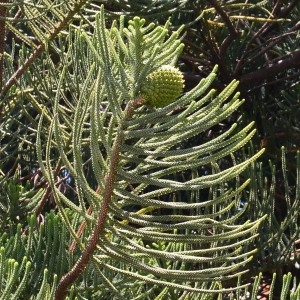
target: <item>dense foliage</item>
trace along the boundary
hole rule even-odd
[[[244,299],[270,293],[269,299],[300,299],[299,279],[300,123],[300,68],[299,1],[193,1],[189,0],[165,1],[51,1],[1,1],[0,9],[0,299],[63,299],[66,293],[68,299]],[[175,65],[184,73],[185,91],[178,97],[183,86],[178,87],[177,100],[169,105],[148,105],[143,100],[143,93],[156,93],[155,88],[145,86],[163,69],[173,70]]]

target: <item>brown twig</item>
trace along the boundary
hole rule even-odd
[[[246,63],[246,58],[249,53],[249,49],[251,48],[254,41],[259,41],[259,37],[266,34],[268,32],[278,24],[274,23],[265,22],[258,30],[258,31],[253,34],[251,39],[248,41],[242,54],[239,59],[234,71],[234,76],[237,76],[240,72],[242,68]],[[275,15],[276,18],[283,18],[287,15],[281,13],[280,15],[276,16],[277,12],[282,8],[282,1],[278,0],[275,5],[271,15],[272,19]],[[295,6],[293,5],[289,5],[288,7],[289,11]]]
[[[276,17],[277,18],[286,18],[294,8],[297,4],[299,1],[300,0],[295,0],[291,2],[290,2],[286,8],[284,10],[282,6],[279,6],[281,7],[276,9],[279,11]],[[271,30],[276,26],[276,23],[272,23],[274,24],[270,24],[270,26],[266,27],[262,33],[264,35]],[[279,0],[279,2],[283,2],[281,4],[284,2],[281,0]]]
[[[243,75],[239,78],[241,85],[246,84],[246,85],[266,79],[273,77],[277,74],[291,68],[299,68],[300,66],[300,50],[297,50],[285,59],[279,62],[278,63],[266,68],[254,71],[250,73]]]
[[[218,14],[220,15],[227,27],[229,31],[229,35],[225,38],[218,50],[220,50],[218,52],[219,60],[222,61],[222,59],[225,55],[226,52],[230,45],[238,35],[238,33],[234,27],[229,17],[226,12],[225,12],[221,6],[218,1],[214,0],[207,0],[215,9]]]
[[[215,9],[220,15],[222,18],[225,24],[226,24],[231,36],[237,36],[237,33],[229,17],[226,12],[225,12],[221,6],[218,1],[214,0],[207,0]]]
[[[256,39],[258,44],[261,49],[260,51],[253,56],[248,61],[244,61],[244,64],[241,65],[242,67],[247,64],[248,65],[254,63],[257,58],[263,55],[267,56],[266,57],[267,64],[271,64],[271,59],[268,58],[267,51],[271,49],[284,39],[294,34],[295,36],[300,27],[300,22],[297,22],[296,25],[291,28],[286,32],[285,33],[275,37],[271,38],[265,42],[261,43],[258,38]]]
[[[225,81],[229,81],[230,73],[230,72],[227,67],[224,60],[219,55],[220,51],[218,46],[213,37],[211,37],[210,32],[210,31],[207,27],[207,21],[203,20],[202,21],[202,30],[200,30],[200,35],[203,42],[207,47],[210,50],[206,52],[210,55],[210,60],[212,64],[213,65],[217,64],[219,66],[220,74],[226,74],[226,76]]]

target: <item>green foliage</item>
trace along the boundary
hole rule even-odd
[[[213,8],[209,8],[201,1],[144,1],[112,1],[104,6],[110,19],[104,19],[104,10],[95,3],[59,1],[51,4],[43,0],[33,8],[31,1],[4,6],[9,16],[20,7],[25,21],[16,24],[7,17],[6,26],[17,37],[1,61],[7,71],[2,79],[0,139],[1,143],[1,191],[0,222],[3,234],[0,239],[0,299],[62,299],[63,283],[67,281],[67,299],[237,299],[249,295],[255,300],[264,272],[274,273],[270,293],[283,299],[298,299],[300,291],[292,266],[298,264],[298,250],[295,241],[299,235],[299,186],[300,157],[293,169],[288,169],[286,152],[282,156],[282,172],[271,165],[267,178],[265,167],[255,161],[264,151],[244,150],[255,134],[254,124],[231,123],[244,102],[235,91],[240,83],[232,77],[242,78],[239,72],[233,73],[231,62],[239,56],[238,46],[249,43],[241,58],[253,60],[248,33],[262,22],[268,23],[267,18],[271,9],[265,1],[250,5],[220,1],[221,9],[211,1]],[[181,69],[186,71],[185,54],[199,55],[194,44],[205,41],[210,51],[202,51],[208,63],[201,73],[202,80],[167,106],[155,109],[144,104],[140,91],[149,75],[165,65],[174,66],[179,62]],[[178,17],[178,30],[172,31],[175,20],[156,25],[138,17],[128,20],[122,16],[118,22],[112,19],[119,7],[129,9],[128,15],[143,15],[160,21],[172,13]],[[286,110],[287,98],[291,107],[297,108],[294,91],[282,92],[282,99],[276,99],[278,107]],[[280,216],[276,203],[279,182],[286,211]],[[238,39],[233,40],[232,23],[238,28],[252,29]],[[217,44],[230,30],[229,46]],[[267,14],[260,19],[251,19],[251,10]],[[223,23],[216,17],[221,11],[226,12],[231,23],[223,16]],[[297,115],[287,114],[297,128]],[[277,51],[275,61],[284,55],[285,51]],[[201,23],[200,37],[193,29]],[[233,17],[241,9],[248,14]],[[58,211],[44,214],[50,206]],[[222,52],[233,56],[223,60]],[[291,50],[294,46],[291,40],[286,48]],[[283,18],[276,21],[284,23],[289,21]],[[184,50],[182,43],[190,40]],[[219,80],[226,84],[220,89]],[[84,18],[78,19],[79,10]],[[217,61],[219,68],[213,66]]]
[[[65,212],[65,205],[85,218],[87,223],[86,234],[97,241],[96,251],[92,254],[96,265],[110,274],[117,272],[122,280],[128,276],[150,283],[188,292],[225,292],[221,282],[237,277],[245,273],[255,251],[253,245],[257,230],[264,216],[244,222],[240,220],[247,206],[238,213],[241,193],[249,182],[240,183],[239,176],[261,153],[239,162],[232,155],[247,143],[253,135],[252,124],[237,132],[234,125],[219,137],[193,148],[182,148],[181,143],[219,123],[239,107],[242,103],[233,92],[238,83],[234,81],[217,96],[214,90],[207,92],[216,75],[212,73],[196,87],[182,96],[178,100],[162,109],[152,110],[137,103],[141,84],[149,73],[162,65],[174,63],[182,48],[176,31],[168,39],[166,27],[144,26],[144,21],[135,17],[125,29],[114,24],[108,31],[105,27],[103,11],[95,25],[95,32],[90,36],[81,30],[75,31],[67,53],[66,61],[73,59],[75,66],[71,69],[64,67],[58,81],[52,122],[46,146],[45,163],[43,163],[41,139],[38,140],[39,161],[45,176],[52,188],[57,205],[70,232],[85,252],[84,240],[79,240]],[[59,190],[52,172],[51,153],[56,153],[55,148],[59,151],[62,162],[70,171],[75,180],[78,204]],[[100,194],[95,193],[82,167],[85,163],[82,158],[82,146],[85,142],[91,146],[91,161],[95,179],[101,190]],[[73,116],[69,114],[67,123],[59,100],[66,98],[66,91],[77,102]],[[85,77],[81,84],[79,94],[75,94],[68,86],[67,79]],[[93,224],[99,224],[97,216],[106,216],[100,233],[95,234]],[[201,177],[197,175],[200,167],[210,165],[210,174]],[[112,293],[118,293],[115,289],[110,277],[105,276]],[[225,159],[231,161],[231,166],[223,169],[220,162]],[[90,205],[95,213],[89,216],[85,210]],[[201,196],[207,189],[207,197],[201,201]]]
[[[299,140],[299,124],[300,104],[299,100],[300,54],[299,16],[300,12],[300,1],[268,1],[254,0],[246,2],[237,0],[181,1],[174,11],[167,5],[160,9],[160,14],[153,13],[158,1],[147,1],[149,8],[147,14],[143,9],[144,1],[137,1],[141,13],[149,21],[163,22],[169,17],[174,28],[184,24],[186,29],[184,40],[186,46],[180,58],[181,70],[185,71],[187,80],[186,85],[190,88],[197,84],[202,78],[207,76],[215,65],[219,64],[218,80],[215,84],[216,88],[221,89],[234,78],[240,81],[239,89],[246,101],[242,109],[246,123],[253,120],[257,121],[257,127],[259,136],[266,146],[267,154],[274,159],[280,159],[280,149],[282,145],[295,152],[300,147]],[[107,5],[107,9],[114,16],[122,11],[126,13],[135,12],[135,7],[131,1],[114,1],[114,5]],[[169,1],[175,5],[175,1]]]
[[[263,174],[261,164],[252,170],[255,180],[251,182],[253,194],[249,196],[254,199],[252,208],[256,218],[265,213],[268,213],[268,221],[263,223],[259,239],[259,248],[260,252],[258,257],[257,265],[253,267],[262,271],[272,268],[272,269],[280,272],[281,268],[290,264],[298,265],[299,257],[296,242],[300,233],[299,207],[300,201],[299,171],[300,165],[300,157],[298,152],[295,166],[296,172],[289,174],[286,163],[286,155],[284,147],[282,150],[282,168],[281,172],[277,172],[275,166],[270,164],[272,178],[268,180]],[[276,201],[279,198],[286,200],[281,202],[279,206]],[[282,187],[278,185],[282,182]]]
[[[59,217],[52,212],[46,215],[43,223],[39,224],[36,216],[28,217],[28,225],[19,223],[15,230],[11,227],[9,233],[2,234],[0,241],[1,255],[0,253],[1,267],[1,271],[0,278],[1,284],[0,288],[1,300],[12,299],[53,299],[54,290],[57,280],[69,267],[72,262],[68,254],[66,246],[68,239],[67,231],[65,230]]]

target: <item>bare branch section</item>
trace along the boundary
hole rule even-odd
[[[220,5],[218,1],[214,0],[207,0],[215,9],[220,15],[222,18],[228,29],[230,34],[224,40],[220,47],[219,51],[219,55],[220,59],[222,59],[230,45],[233,41],[238,35],[238,33],[234,27],[228,15],[227,14]]]
[[[249,73],[241,76],[240,80],[241,84],[248,84],[266,79],[273,77],[277,74],[291,68],[299,68],[300,66],[300,50],[297,50],[292,54],[285,59],[267,68],[266,68]]]
[[[225,11],[223,10],[218,1],[214,0],[207,0],[216,10],[220,15],[227,26],[231,35],[233,36],[237,36],[237,33],[232,23],[231,22],[229,17]]]
[[[254,71],[250,73],[245,74],[237,78],[240,82],[243,89],[248,86],[256,82],[260,82],[271,78],[275,76],[280,73],[292,68],[296,68],[296,69],[300,68],[300,50],[298,50],[283,60],[279,61],[278,63],[274,64],[269,67]],[[186,81],[189,82],[189,86],[195,86],[203,78],[199,75],[185,74]],[[215,88],[220,89],[224,87],[223,83],[215,86]]]

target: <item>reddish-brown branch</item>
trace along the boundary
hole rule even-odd
[[[269,67],[254,71],[240,76],[236,76],[236,79],[240,81],[240,88],[245,91],[250,84],[253,88],[253,83],[262,83],[264,80],[274,78],[276,75],[289,69],[295,68],[298,69],[300,68],[300,50],[298,50],[283,60]],[[189,88],[196,86],[203,77],[203,76],[196,74],[184,73],[186,84]],[[225,86],[222,84],[216,83],[215,88],[221,89]]]
[[[249,53],[249,50],[255,40],[258,41],[260,37],[264,36],[276,26],[279,24],[277,22],[273,23],[265,22],[259,29],[258,31],[253,34],[251,39],[248,41],[242,54],[239,59],[234,71],[233,76],[237,76],[240,72],[242,68],[247,62],[246,63],[246,58]],[[285,9],[281,9],[283,8],[283,2],[280,0],[278,0],[276,3],[272,12],[272,16],[275,16],[275,18],[283,18],[287,17],[288,13],[295,7],[296,3],[298,0],[291,2]]]
[[[226,52],[230,45],[238,35],[238,33],[234,27],[229,17],[226,12],[225,12],[221,6],[218,1],[214,0],[207,0],[215,9],[220,16],[221,16],[229,31],[229,35],[225,38],[221,45],[219,49],[219,56],[221,60],[225,55]]]
[[[239,78],[241,85],[245,84],[249,84],[263,80],[273,77],[277,74],[291,68],[299,68],[300,66],[300,50],[297,50],[284,60],[269,67],[262,69],[243,75]]]
[[[271,61],[268,56],[268,52],[278,44],[284,39],[292,35],[296,35],[300,27],[300,23],[299,21],[296,25],[291,28],[286,32],[278,36],[273,37],[269,39],[262,44],[259,40],[260,39],[256,38],[257,44],[260,46],[261,50],[259,51],[247,61],[245,59],[242,65],[241,62],[243,61],[239,61],[239,67],[241,68],[245,66],[246,65],[250,65],[255,62],[257,58],[263,55],[265,55],[267,63],[271,63]]]
[[[231,36],[237,36],[237,33],[233,25],[230,20],[229,16],[227,14],[223,9],[219,3],[218,1],[214,0],[207,0],[215,9],[220,15],[221,16],[229,31]]]
[[[299,1],[300,0],[295,0],[291,2],[285,7],[287,8],[283,8],[283,6],[280,7],[280,10],[278,7],[278,13],[276,17],[277,18],[284,18],[288,17],[291,11],[292,11]],[[268,32],[274,29],[274,27],[278,24],[274,23],[270,23],[270,25],[264,29],[265,30],[261,33],[265,35]]]
[[[119,151],[120,135],[116,139],[114,149],[111,158],[110,170],[106,178],[106,185],[103,196],[102,204],[97,220],[95,227],[86,247],[82,253],[80,257],[76,263],[70,271],[62,277],[56,288],[55,293],[55,300],[61,300],[65,299],[69,286],[73,283],[84,270],[95,250],[100,236],[104,229],[108,211],[109,203],[112,195],[113,189],[113,184],[115,180],[115,172],[119,158]]]

